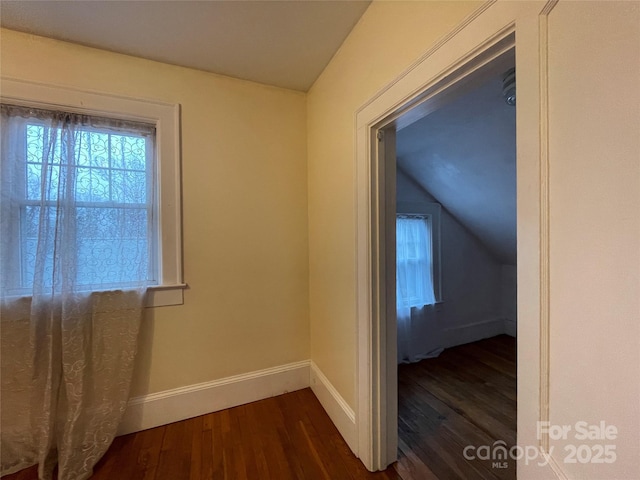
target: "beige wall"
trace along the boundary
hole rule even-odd
[[[182,104],[184,258],[185,280],[189,285],[183,306],[149,309],[141,337],[141,350],[132,395],[152,393],[312,357],[350,405],[354,407],[355,349],[353,121],[356,109],[402,71],[479,4],[468,2],[374,2],[307,96],[303,94],[2,29],[0,74],[8,77]],[[310,326],[313,339],[312,353],[309,349]]]
[[[549,16],[549,54],[549,151],[550,307],[550,424],[567,425],[572,429],[565,438],[552,438],[550,443],[560,461],[570,456],[571,446],[580,445],[577,421],[595,425],[602,421],[618,430],[616,437],[590,443],[612,445],[617,458],[610,465],[591,462],[562,462],[567,478],[640,479],[640,473],[640,237],[640,78],[640,2],[559,2]],[[611,78],[617,79],[615,89],[610,82]]]
[[[151,393],[293,362],[309,359],[306,127],[306,107],[304,94],[33,36],[1,30],[1,70],[2,76],[182,104],[182,144],[184,247],[184,274],[190,289],[185,291],[185,305],[148,310],[143,326],[139,362],[132,395]]]
[[[355,173],[354,168],[355,112],[378,91],[404,71],[440,38],[450,31],[482,2],[392,2],[380,1],[371,5],[308,94],[307,107],[309,218],[311,357],[351,407],[355,407],[356,330],[355,259]]]

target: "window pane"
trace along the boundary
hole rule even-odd
[[[145,203],[147,195],[147,176],[146,172],[142,172],[122,170],[115,170],[113,174],[112,188],[113,200],[120,203],[134,204]]]
[[[140,209],[114,208],[81,208],[77,210],[78,228],[78,284],[103,284],[122,283],[146,279],[148,267],[148,255],[149,247],[148,242],[147,211]]]
[[[66,116],[63,121],[53,113],[50,119],[45,116],[27,120],[24,129],[24,158],[20,175],[24,175],[23,197],[15,199],[19,214],[20,243],[16,258],[20,260],[14,275],[16,288],[31,288],[35,279],[39,285],[50,286],[61,282],[61,271],[72,275],[77,286],[99,287],[103,285],[115,286],[152,279],[153,227],[151,213],[153,209],[149,183],[152,179],[149,148],[154,148],[147,136],[151,134],[148,125],[129,134],[116,131],[122,126],[115,124],[114,129],[81,125],[70,125]]]
[[[42,165],[38,164],[28,163],[26,166],[27,169],[26,174],[27,198],[32,200],[36,200],[40,199],[41,194],[42,180]]]
[[[44,131],[44,127],[35,125],[27,125],[27,136],[26,140],[27,150],[27,162],[41,162],[43,154]]]
[[[76,285],[86,285],[119,284],[148,279],[149,245],[147,219],[147,211],[142,209],[102,208],[77,208],[77,234],[75,248],[63,250],[62,257],[57,259],[63,268],[76,268]],[[44,285],[50,285],[59,279],[53,277],[53,252],[60,249],[55,249],[55,242],[60,240],[55,238],[55,224],[58,210],[54,207],[26,206],[22,213],[21,287],[31,287],[36,271],[36,265],[43,265],[42,270]],[[73,251],[78,257],[70,258],[66,252]],[[42,259],[38,262],[37,255],[41,255]],[[37,249],[40,242],[40,253]]]
[[[62,166],[53,164],[55,165],[50,165],[47,169],[43,169],[44,179],[43,183],[45,191],[45,196],[47,200],[53,200],[57,198],[62,187],[60,184],[62,177],[61,178]]]
[[[112,135],[111,140],[111,149],[112,167],[117,168],[131,170],[139,170],[144,171],[146,168],[146,142],[143,137],[139,137],[119,135]]]
[[[75,199],[80,202],[106,202],[110,201],[110,173],[108,169],[88,168],[78,168],[76,175],[76,184]]]
[[[22,241],[20,255],[22,264],[20,287],[32,287],[36,273],[36,265],[40,265],[39,274],[43,277],[45,285],[51,285],[53,281],[53,257],[55,237],[55,223],[58,210],[54,207],[26,206],[21,213],[21,221]],[[37,261],[38,245],[40,245],[40,261]]]

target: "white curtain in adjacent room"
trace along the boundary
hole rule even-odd
[[[57,463],[59,480],[82,480],[91,477],[93,467],[110,446],[127,404],[146,287],[154,274],[150,253],[153,248],[153,148],[154,126],[90,116],[3,104],[0,175],[1,402],[1,475],[39,464],[39,479],[50,479]]]
[[[442,351],[439,331],[435,324],[435,299],[433,279],[433,257],[431,231],[428,217],[403,215],[399,215],[396,220],[396,288],[398,339],[398,363],[408,363],[435,356]]]

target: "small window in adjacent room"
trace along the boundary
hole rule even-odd
[[[439,231],[440,215],[440,209],[438,204],[425,204],[418,208],[405,207],[403,210],[411,213],[398,213],[396,219],[396,281],[397,303],[398,307],[420,307],[441,301],[440,286],[440,235]]]
[[[149,285],[149,307],[182,303],[183,282],[181,260],[180,192],[177,106],[7,80],[3,80],[1,112],[2,116],[2,194],[1,198],[3,295],[29,295],[37,275],[49,278],[48,282],[72,281],[78,290],[107,290],[143,284]],[[63,277],[54,269],[53,265],[61,265],[65,272]],[[64,238],[50,238],[54,233],[63,232]],[[53,228],[63,222],[64,228]]]

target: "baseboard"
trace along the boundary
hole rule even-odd
[[[504,319],[496,319],[473,323],[451,328],[444,330],[447,348],[473,342],[498,335],[506,333]]]
[[[311,360],[310,384],[313,392],[352,451],[357,457],[357,434],[355,416],[354,412],[326,377],[315,363]]]
[[[512,337],[517,338],[517,323],[513,321],[506,319],[504,321],[504,333]]]
[[[129,402],[126,412],[118,430],[118,436],[159,426],[256,401],[289,392],[309,387],[310,379],[310,360],[303,361],[225,378],[203,383],[133,398]]]

